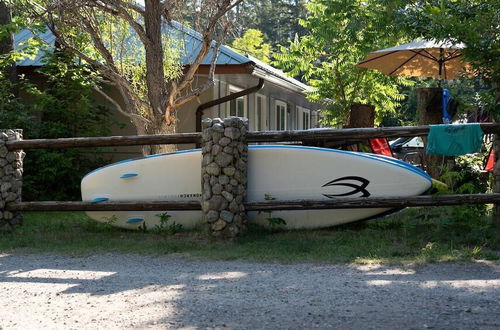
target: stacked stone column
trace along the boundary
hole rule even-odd
[[[203,131],[202,154],[202,199],[203,221],[204,225],[212,236],[219,237],[232,238],[242,234],[246,229],[247,220],[243,203],[246,197],[248,146],[246,142],[246,135],[248,128],[248,120],[243,118],[231,117],[223,119],[207,119],[202,122]]]
[[[6,146],[6,141],[21,140],[22,138],[22,130],[1,130],[0,133],[0,231],[9,231],[22,224],[22,216],[20,212],[12,212],[4,209],[9,202],[21,202],[23,165],[23,161],[25,154],[22,150],[9,151]]]

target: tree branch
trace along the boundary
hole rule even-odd
[[[142,43],[146,45],[151,42],[150,41],[146,34],[143,26],[134,19],[132,15],[126,10],[121,6],[125,6],[123,2],[114,0],[109,2],[98,1],[91,1],[95,6],[103,11],[108,13],[122,18],[132,27],[139,37]],[[141,15],[144,17],[144,12],[142,9]],[[115,7],[110,7],[111,4]],[[115,4],[119,2],[119,5]]]
[[[106,93],[96,86],[94,86],[93,89],[106,99],[109,102],[113,104],[120,113],[130,118],[134,118],[142,121],[148,124],[152,123],[151,122],[151,121],[147,119],[140,115],[125,111],[123,109],[119,104],[119,103],[109,96]]]
[[[219,7],[217,12],[214,16],[209,19],[208,24],[203,34],[202,43],[201,48],[196,58],[190,66],[190,67],[179,84],[178,89],[178,93],[183,91],[190,85],[197,70],[202,61],[210,50],[214,35],[217,22],[223,16],[231,9],[238,4],[244,0],[239,0],[234,3],[228,7],[222,6]],[[216,56],[214,53],[214,57]]]
[[[163,0],[165,1],[161,2],[161,10],[162,14],[167,21],[170,21],[171,18],[170,15],[171,10],[178,5],[181,1],[182,0]]]

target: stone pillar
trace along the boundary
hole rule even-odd
[[[22,150],[8,151],[6,145],[6,141],[18,140],[22,139],[22,130],[2,130],[0,133],[0,231],[9,231],[22,224],[22,216],[20,212],[14,212],[6,211],[5,208],[6,204],[13,202],[21,202],[22,186],[23,162],[25,154]]]
[[[231,117],[222,120],[218,118],[214,119],[205,119],[202,123],[203,132],[202,145],[202,199],[203,221],[205,227],[211,235],[217,237],[232,238],[242,234],[246,231],[247,219],[243,202],[246,197],[247,175],[247,164],[248,146],[246,142],[246,133],[248,129],[248,120],[243,118]]]

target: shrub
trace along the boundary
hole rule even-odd
[[[0,128],[22,128],[25,139],[108,135],[112,124],[108,109],[96,103],[91,97],[93,80],[84,66],[75,65],[72,57],[63,51],[45,57],[45,65],[36,71],[44,78],[44,89],[21,77],[18,83],[21,97],[15,96],[12,92],[13,83],[0,76]],[[23,196],[24,200],[80,200],[80,180],[84,174],[106,162],[102,148],[87,148],[83,149],[52,150],[48,149],[32,150],[28,151],[24,163]]]

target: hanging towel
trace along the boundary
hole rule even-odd
[[[428,137],[427,150],[427,154],[433,154],[451,156],[456,156],[465,154],[478,152],[482,145],[484,134],[479,123],[474,123],[472,124],[435,125],[430,125],[430,131]]]

